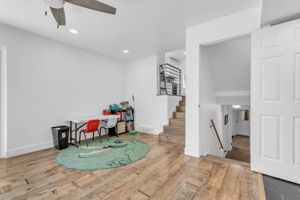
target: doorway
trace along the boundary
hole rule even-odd
[[[235,113],[234,129],[234,133],[232,136],[232,150],[227,153],[226,158],[227,158],[239,161],[250,163],[250,136],[251,138],[250,131],[250,106],[241,106],[241,108],[235,109],[234,113]]]
[[[209,146],[210,151],[207,153],[244,162],[250,163],[250,101],[251,57],[251,37],[248,33],[247,35],[240,36],[217,42],[208,45],[202,46],[201,50],[202,66],[205,66],[207,71],[206,74],[206,80],[202,83],[211,86],[207,88],[207,93],[211,98],[207,100],[212,104],[217,104],[214,109],[216,114],[220,112],[222,116],[212,113],[211,117],[214,121],[218,130],[213,134],[207,135],[207,137],[211,137]],[[217,149],[219,145],[222,153],[219,153]],[[219,144],[216,142],[216,138],[220,138]],[[210,149],[216,149],[214,151]]]

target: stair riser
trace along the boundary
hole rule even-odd
[[[180,129],[174,130],[175,129],[164,128],[164,132],[169,134],[173,134],[171,133],[176,134],[185,135],[185,130],[184,129]]]
[[[175,128],[176,127],[181,128],[185,127],[185,122],[174,122],[170,121],[169,126],[171,126]]]
[[[162,135],[160,135],[159,138],[160,141],[162,141],[174,143],[185,145],[185,138],[183,137],[181,138],[168,136]]]
[[[180,130],[184,131],[185,130],[185,126],[168,125],[169,126],[164,126],[164,130],[174,130],[175,131],[179,130],[182,131]]]
[[[177,106],[176,111],[179,112],[185,112],[185,107],[183,106]]]
[[[174,118],[179,119],[185,119],[185,113],[183,112],[175,112],[173,115]]]

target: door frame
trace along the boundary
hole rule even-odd
[[[0,154],[0,158],[4,158],[6,157],[7,147],[7,48],[4,46],[0,46],[1,61],[0,66],[0,100],[1,98],[0,105],[0,113],[1,111],[0,118],[1,128],[0,132],[1,144]]]
[[[207,153],[207,149],[205,146],[204,134],[210,131],[209,124],[209,120],[207,116],[203,115],[201,96],[202,98],[200,83],[200,74],[202,73],[200,69],[202,65],[201,52],[203,46],[206,46],[215,43],[232,39],[251,34],[254,30],[260,29],[260,22],[261,10],[259,6],[255,8],[236,13],[195,26],[191,27],[186,30],[186,80],[187,78],[186,87],[186,124],[185,147],[185,154],[190,156],[197,157],[205,156]]]

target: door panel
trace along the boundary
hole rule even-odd
[[[300,117],[296,117],[295,119],[294,117],[294,137],[295,139],[294,148],[295,146],[294,151],[294,164],[300,166]]]
[[[281,57],[274,57],[272,58],[267,58],[262,60],[261,69],[261,92],[262,100],[280,100],[280,65]]]
[[[262,116],[261,119],[261,155],[262,157],[276,160],[280,160],[280,117],[276,116]]]
[[[300,101],[300,54],[296,54],[295,57],[295,81],[294,85],[295,91],[295,101]]]
[[[252,111],[251,116],[251,169],[266,174],[293,182],[300,183],[300,20],[299,20],[263,29],[252,34],[252,53],[251,76],[251,107]]]

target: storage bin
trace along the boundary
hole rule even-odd
[[[117,132],[118,134],[123,133],[127,132],[126,131],[126,123],[124,122],[119,122],[117,126]]]
[[[67,126],[57,126],[50,129],[52,129],[53,143],[55,148],[60,150],[68,147],[69,135],[69,127]]]

